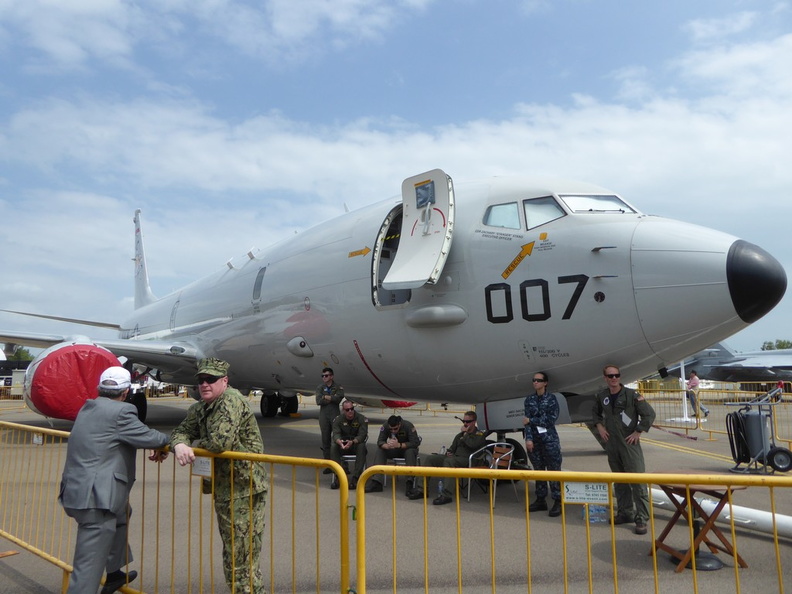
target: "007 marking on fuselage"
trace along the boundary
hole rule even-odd
[[[522,317],[526,321],[531,322],[548,320],[551,316],[550,297],[550,284],[546,279],[527,279],[519,284],[519,293]],[[512,301],[512,286],[508,283],[493,283],[485,287],[485,303],[488,321],[493,324],[501,324],[513,321],[514,315]],[[590,276],[583,274],[578,274],[557,277],[557,285],[577,283],[561,319],[566,320],[570,319],[588,281]],[[532,286],[538,288],[541,292],[542,311],[537,313],[529,313],[529,290]],[[495,309],[496,304],[505,313],[496,316]],[[495,302],[500,294],[500,303]]]

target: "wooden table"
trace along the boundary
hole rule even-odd
[[[668,552],[675,558],[680,560],[675,571],[679,572],[683,571],[697,550],[700,544],[705,543],[713,554],[720,550],[736,559],[740,567],[748,567],[744,559],[736,553],[730,541],[715,524],[716,520],[727,503],[730,495],[733,491],[746,489],[746,486],[718,486],[693,484],[689,485],[679,484],[658,484],[676,508],[675,513],[654,543],[649,553],[651,556],[658,549]],[[685,526],[689,527],[691,511],[694,519],[699,518],[704,522],[688,551],[683,552],[666,545],[664,541],[673,528],[682,517],[685,521]],[[695,498],[695,494],[705,494],[715,499],[717,503],[713,511],[709,515]],[[711,532],[721,543],[714,542],[707,537]]]

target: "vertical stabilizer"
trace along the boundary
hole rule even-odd
[[[156,297],[151,292],[143,243],[140,218],[141,209],[137,209],[134,216],[135,230],[135,271],[134,275],[135,289],[134,308],[136,309],[157,301]]]

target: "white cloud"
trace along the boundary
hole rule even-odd
[[[792,78],[788,76],[789,66],[792,61],[792,34],[788,34],[766,41],[728,45],[720,45],[705,50],[689,52],[676,62],[683,76],[706,86],[706,92],[714,87],[717,92],[726,96],[783,99],[788,100],[792,94]]]
[[[748,11],[729,15],[721,18],[707,19],[698,19],[691,21],[685,25],[684,29],[688,31],[695,42],[708,42],[712,41],[721,42],[726,38],[745,31],[754,25],[758,18],[758,13]]]
[[[92,57],[120,65],[124,64],[128,66],[134,40],[133,31],[139,30],[141,15],[132,4],[118,0],[71,0],[65,3],[54,0],[6,0],[0,7],[0,18],[6,30],[16,33],[11,37],[16,45],[34,48],[45,55],[50,64],[37,60],[27,65],[35,68],[79,67]]]
[[[617,99],[629,102],[648,100],[655,92],[655,91],[648,79],[649,73],[647,67],[637,66],[620,68],[609,76],[618,82],[619,86],[619,90],[617,94]]]
[[[121,0],[4,0],[0,5],[0,37],[9,45],[33,49],[45,58],[28,57],[28,67],[37,69],[60,68],[84,68],[91,59],[106,62],[118,67],[132,67],[134,52],[151,43],[162,52],[188,52],[186,36],[204,37],[272,64],[321,54],[330,47],[341,47],[364,40],[376,40],[404,15],[420,11],[435,0],[299,0],[267,0],[261,3],[230,0],[177,0],[170,2],[151,0],[128,2]]]

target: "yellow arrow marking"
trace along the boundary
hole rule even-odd
[[[368,247],[363,248],[363,249],[350,252],[349,251],[348,257],[350,258],[358,256],[364,256],[371,252],[371,249]]]
[[[503,271],[502,276],[506,280],[510,275],[522,261],[526,256],[530,256],[532,252],[535,242],[531,242],[523,245],[521,250],[517,257],[515,257],[508,267]]]

